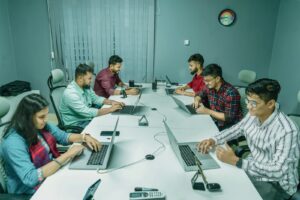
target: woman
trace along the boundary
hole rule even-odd
[[[7,174],[7,187],[8,193],[23,194],[33,194],[38,188],[44,179],[55,173],[58,170],[75,156],[80,154],[83,150],[84,146],[80,145],[74,145],[66,152],[60,155],[56,147],[56,142],[63,145],[67,145],[75,142],[79,143],[84,142],[92,149],[98,152],[102,145],[95,139],[89,135],[85,134],[75,134],[67,133],[52,125],[47,124],[48,107],[48,103],[40,94],[30,94],[22,99],[17,108],[4,134],[0,149],[0,153],[4,161],[6,176]]]

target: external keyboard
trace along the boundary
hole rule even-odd
[[[194,153],[188,145],[179,145],[179,149],[182,157],[187,166],[194,166],[196,165],[194,156],[196,155]]]
[[[99,152],[95,152],[93,151],[88,161],[87,165],[102,165],[109,145],[102,145],[101,150]]]

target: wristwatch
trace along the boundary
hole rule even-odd
[[[241,168],[242,168],[243,160],[244,159],[239,158],[239,159],[236,164],[236,167]]]

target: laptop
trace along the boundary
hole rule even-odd
[[[138,104],[141,98],[142,93],[140,90],[140,93],[134,105],[126,105],[120,110],[116,111],[110,114],[117,115],[123,114],[130,115],[142,112],[143,111],[145,111],[146,106],[138,106]]]
[[[165,91],[167,95],[173,95],[175,91],[175,88],[165,88]]]
[[[166,74],[166,79],[169,84],[172,85],[178,86],[179,84],[176,82],[172,82]]]
[[[102,142],[102,147],[100,151],[99,152],[95,152],[87,148],[84,149],[82,154],[73,158],[69,166],[69,169],[88,170],[106,169],[108,165],[109,159],[110,159],[113,147],[116,134],[116,130],[118,125],[119,120],[119,116],[118,118],[115,125],[111,140],[110,142]]]
[[[185,171],[197,171],[198,169],[197,165],[195,161],[195,156],[199,159],[202,165],[202,169],[215,169],[220,168],[220,167],[214,159],[208,154],[203,154],[199,152],[198,151],[196,146],[198,142],[178,143],[178,142],[173,133],[167,124],[166,121],[163,121],[167,134],[170,144],[179,162]]]
[[[191,105],[186,105],[181,101],[175,97],[173,96],[171,96],[174,101],[180,108],[188,113],[193,115],[196,114],[197,114],[195,108]]]

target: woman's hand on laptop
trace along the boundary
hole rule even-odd
[[[83,145],[79,144],[73,144],[68,150],[66,153],[67,154],[72,158],[78,155],[80,155],[85,147]]]
[[[101,143],[90,135],[86,135],[85,138],[85,139],[84,143],[92,150],[97,152],[100,151],[101,147]]]
[[[207,154],[210,149],[214,146],[215,146],[216,142],[211,138],[207,139],[206,139],[202,141],[198,144],[198,151],[200,151],[202,153]]]

